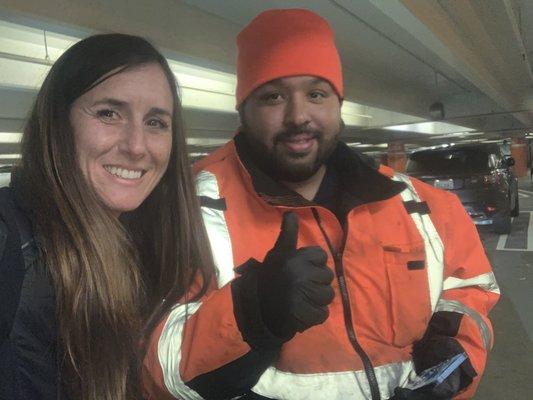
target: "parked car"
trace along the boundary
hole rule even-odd
[[[511,229],[511,216],[518,216],[519,210],[518,182],[510,168],[514,163],[514,159],[504,155],[497,144],[467,144],[428,149],[413,152],[409,157],[406,167],[407,174],[420,179],[436,187],[450,191],[457,194],[466,210],[473,220],[475,224],[484,225],[492,224],[494,231],[501,234],[509,233]]]

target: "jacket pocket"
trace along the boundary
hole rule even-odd
[[[390,301],[390,310],[392,319],[393,345],[402,348],[408,346],[422,337],[427,327],[431,314],[431,310],[424,242],[405,245],[383,245],[383,255],[388,277]]]

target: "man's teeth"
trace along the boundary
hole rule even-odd
[[[115,167],[106,166],[104,167],[110,174],[114,175],[123,179],[138,179],[142,176],[142,171],[129,170],[121,168]]]

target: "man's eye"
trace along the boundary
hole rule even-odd
[[[278,102],[282,99],[282,95],[281,94],[276,92],[271,92],[273,93],[267,93],[260,97],[262,101],[271,104],[269,103],[274,103]]]
[[[97,117],[106,120],[112,120],[117,118],[118,117],[118,113],[113,110],[109,109],[101,109],[96,112]]]
[[[314,91],[309,94],[309,96],[310,98],[316,100],[322,99],[326,97],[324,93],[319,91]]]

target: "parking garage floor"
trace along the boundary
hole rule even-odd
[[[489,357],[486,372],[475,398],[481,400],[516,400],[533,399],[533,182],[528,178],[520,178],[519,186],[520,202],[520,216],[513,219],[513,228],[510,235],[499,235],[492,233],[490,227],[480,227],[479,232],[502,292],[502,297],[491,314],[495,332],[495,345]]]

